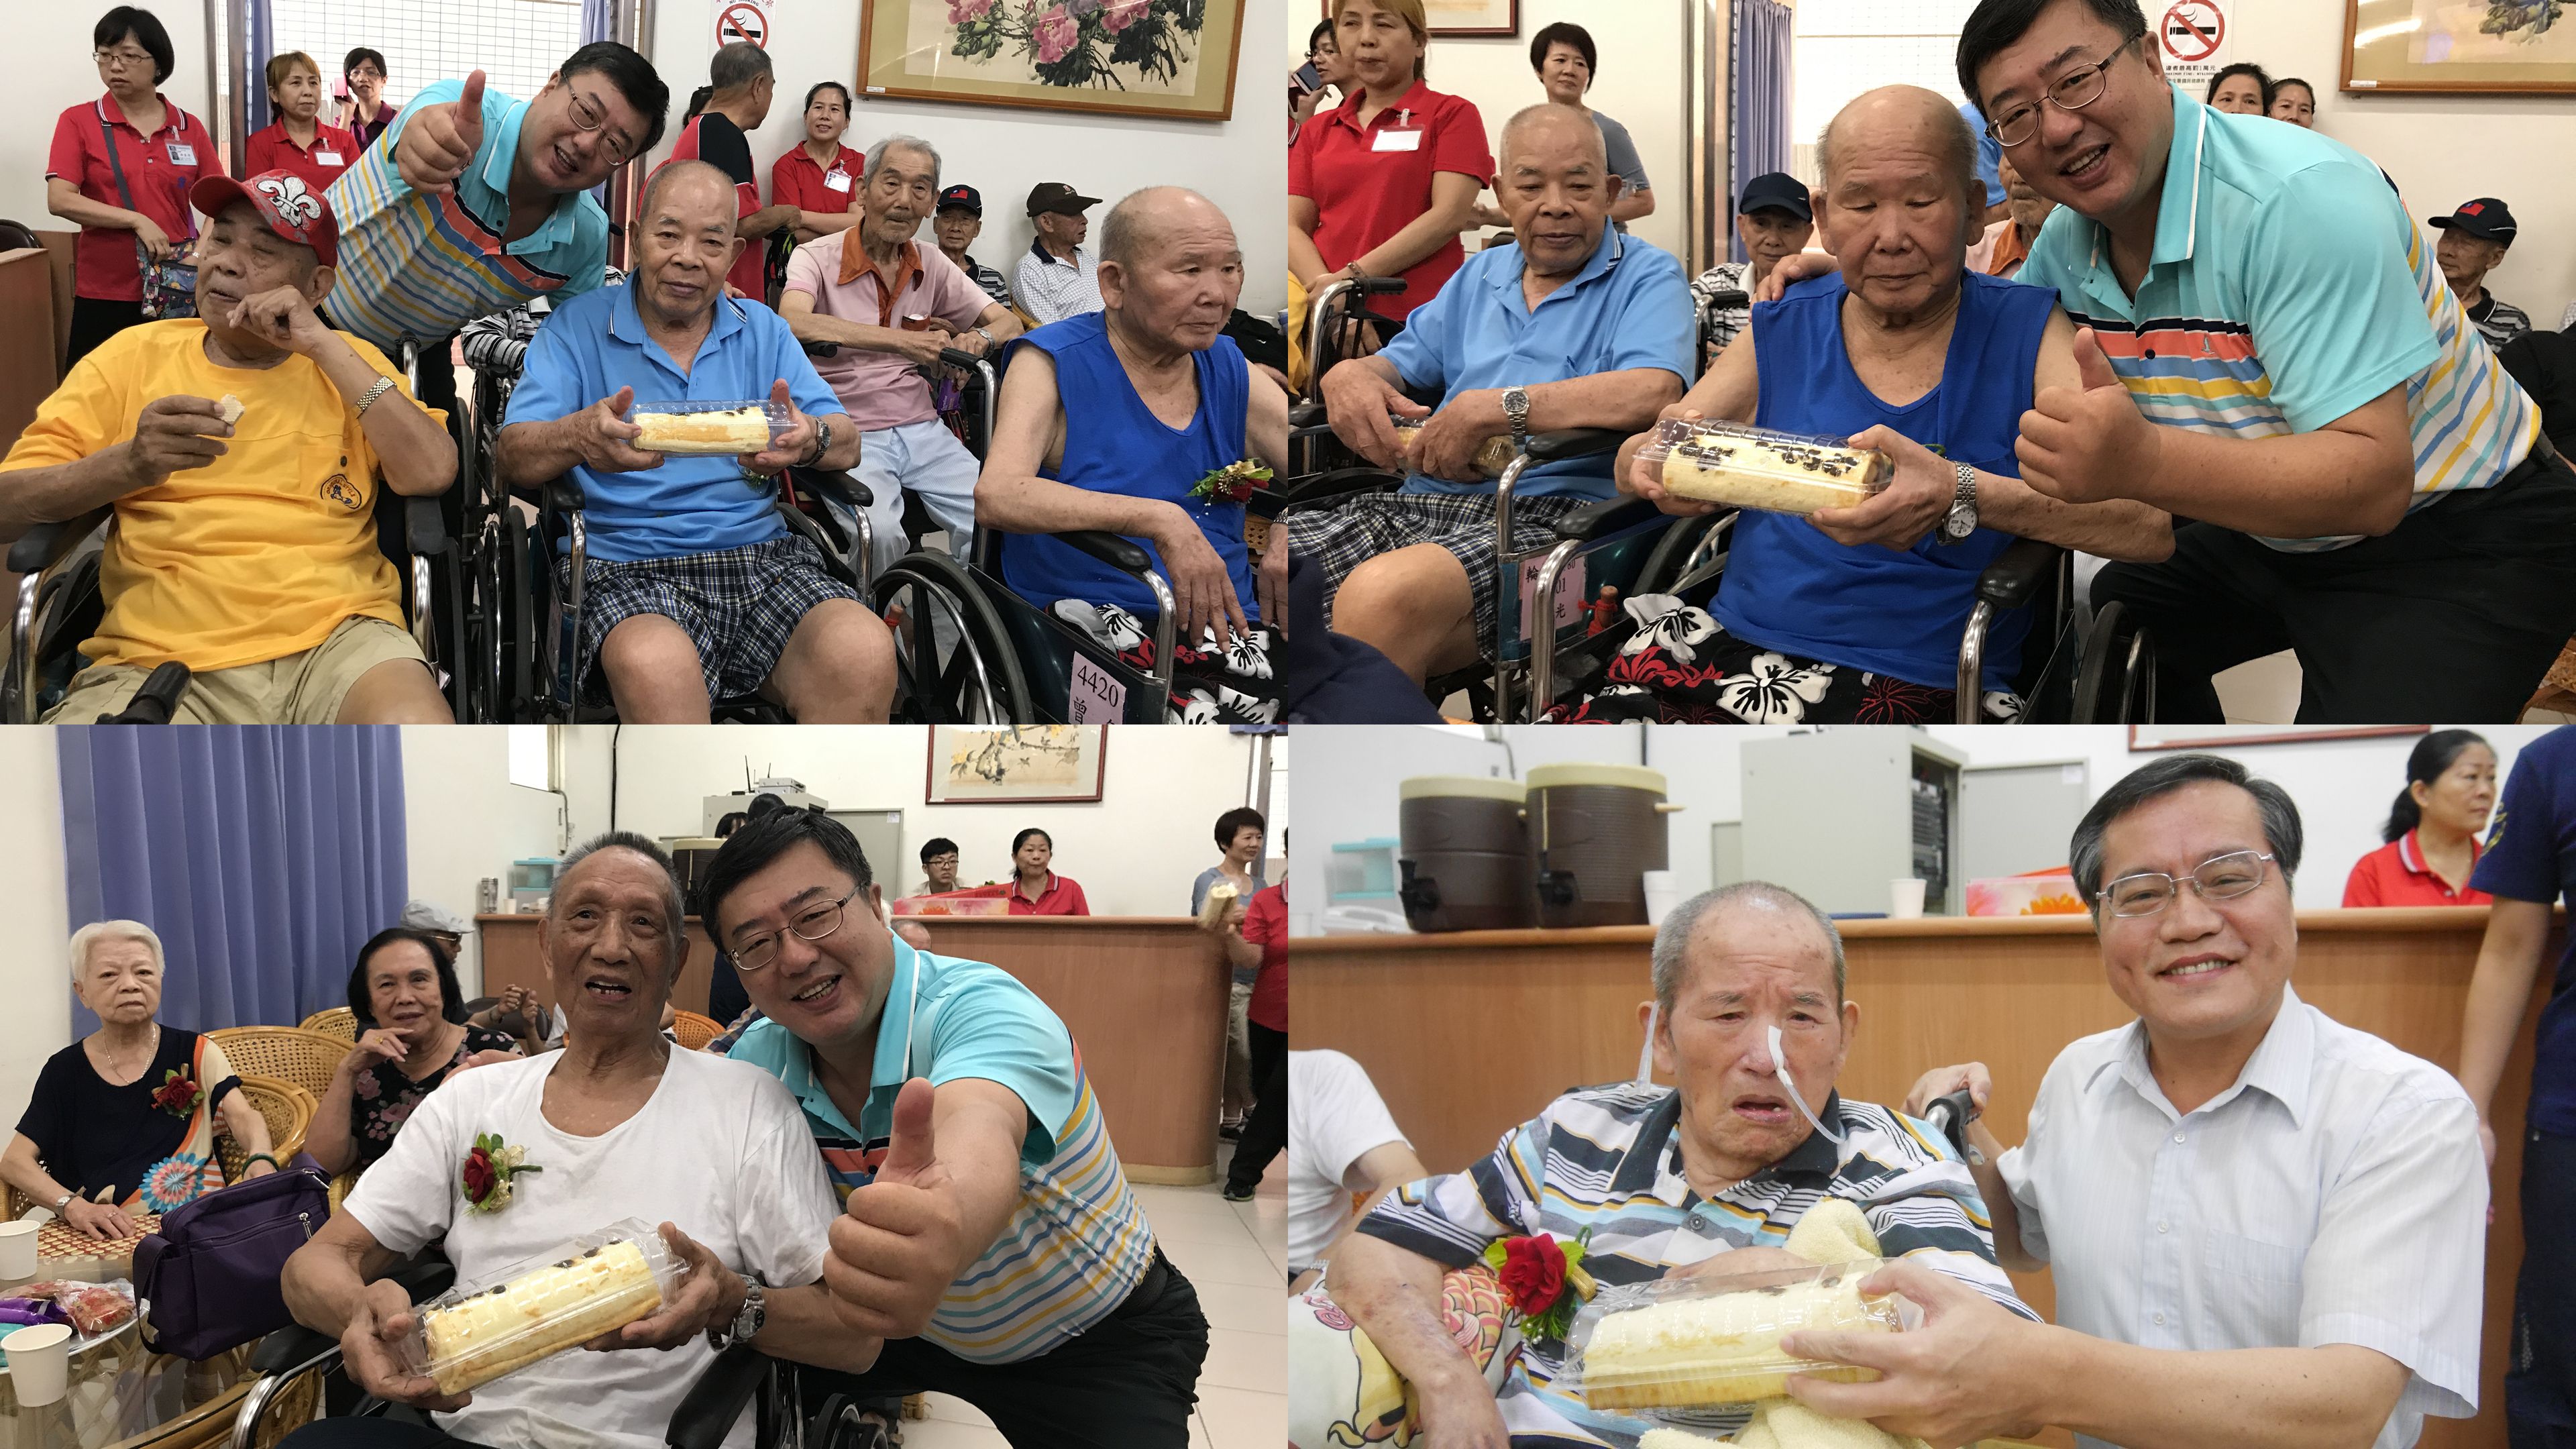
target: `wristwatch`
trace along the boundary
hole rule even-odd
[[[756,1278],[748,1282],[744,1301],[728,1328],[711,1327],[707,1330],[710,1346],[721,1353],[738,1343],[746,1343],[755,1338],[765,1321],[765,1306],[762,1286]]]
[[[51,1205],[51,1211],[59,1218],[67,1205],[77,1196],[77,1192],[66,1192]]]
[[[1524,387],[1513,386],[1502,393],[1501,404],[1511,427],[1515,451],[1522,451],[1525,447],[1528,435],[1527,422],[1529,410],[1529,397]]]
[[[1969,538],[1978,526],[1976,471],[1971,465],[1958,462],[1955,466],[1957,480],[1954,502],[1938,529],[1939,542],[1946,544],[1956,544]]]

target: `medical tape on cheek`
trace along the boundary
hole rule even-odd
[[[1789,1073],[1784,1055],[1781,1029],[1776,1023],[1768,1027],[1768,1046],[1775,1063],[1775,1074],[1798,1112],[1820,1133],[1838,1145],[1844,1142],[1844,1135],[1827,1126],[1808,1109]]]

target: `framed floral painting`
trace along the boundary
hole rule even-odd
[[[864,96],[1220,121],[1230,118],[1244,0],[862,0],[860,72]]]
[[[2440,93],[2561,94],[2576,92],[2576,7],[2567,0],[2347,0],[2342,90],[2360,93]]]

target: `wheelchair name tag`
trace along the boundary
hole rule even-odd
[[[1068,684],[1068,722],[1074,724],[1123,722],[1127,686],[1078,650],[1073,656]]]
[[[1587,596],[1585,558],[1579,554],[1567,560],[1558,577],[1552,610],[1554,627],[1561,630],[1581,620],[1585,616]],[[1520,566],[1518,637],[1525,641],[1532,637],[1531,619],[1536,610],[1536,590],[1546,554],[1523,559]]]

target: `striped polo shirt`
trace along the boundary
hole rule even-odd
[[[776,1074],[800,1102],[838,1196],[871,1182],[888,1149],[893,1101],[909,1076],[924,1076],[937,1085],[966,1078],[994,1081],[1012,1090],[1029,1110],[1030,1126],[1022,1148],[1021,1199],[999,1237],[949,1288],[921,1338],[965,1360],[1011,1364],[1046,1354],[1100,1322],[1124,1301],[1153,1263],[1153,1233],[1124,1176],[1075,1043],[1059,1018],[1018,980],[995,966],[920,952],[897,939],[895,971],[878,1031],[870,1095],[859,1124],[850,1124],[815,1077],[809,1047],[774,1020],[761,1019],[739,1031],[726,1053]]]
[[[1683,1106],[1678,1091],[1644,1082],[1570,1091],[1502,1139],[1493,1154],[1466,1171],[1401,1187],[1356,1229],[1455,1268],[1473,1265],[1489,1244],[1506,1236],[1545,1233],[1567,1242],[1591,1228],[1583,1266],[1606,1285],[1646,1282],[1734,1248],[1783,1245],[1798,1220],[1827,1196],[1857,1203],[1888,1258],[1917,1257],[2034,1321],[1995,1261],[1987,1212],[1968,1168],[1935,1129],[1884,1107],[1830,1096],[1822,1117],[1846,1137],[1840,1145],[1814,1132],[1782,1159],[1709,1200],[1699,1197],[1684,1177],[1678,1126]],[[1652,1422],[1595,1410],[1550,1387],[1561,1371],[1565,1346],[1552,1340],[1530,1340],[1497,1398],[1516,1449],[1538,1446],[1634,1446]],[[1746,1419],[1745,1409],[1659,1414],[1660,1421],[1729,1433]]]
[[[2264,118],[2221,114],[2175,90],[2173,135],[2148,271],[2133,300],[2116,276],[2104,228],[2064,206],[2045,223],[2017,280],[2054,288],[2076,325],[2092,327],[2114,370],[2150,421],[2248,439],[2314,432],[2403,383],[2414,448],[2417,509],[2446,492],[2491,487],[2525,459],[2538,435],[2538,413],[2474,329],[2400,199],[2372,162],[2324,135]],[[2285,552],[2322,552],[2360,541],[2361,535],[2261,541]]]
[[[601,286],[607,255],[607,217],[587,192],[561,195],[548,218],[526,237],[503,243],[510,207],[508,193],[520,132],[531,103],[515,100],[487,86],[482,96],[485,144],[446,196],[417,194],[402,180],[393,156],[402,133],[425,106],[458,100],[463,82],[449,79],[423,88],[377,141],[326,192],[339,228],[337,283],[323,305],[334,325],[392,352],[404,336],[426,341],[447,336],[474,319],[552,294],[557,303]]]

